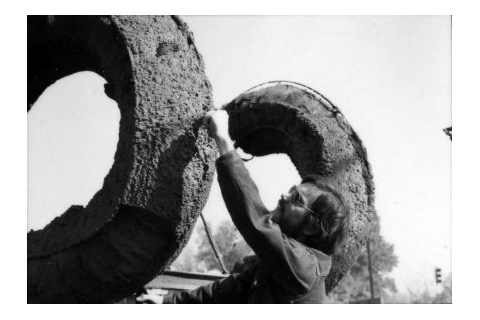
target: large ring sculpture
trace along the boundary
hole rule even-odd
[[[370,166],[367,160],[366,151],[361,141],[338,109],[318,92],[297,83],[276,81],[254,87],[231,102],[224,107],[230,115],[230,135],[235,141],[235,146],[240,147],[246,152],[255,156],[260,156],[276,153],[284,153],[288,155],[297,169],[301,177],[311,174],[317,174],[343,194],[350,208],[351,214],[349,233],[341,247],[341,252],[333,257],[332,269],[326,280],[326,289],[328,293],[348,271],[358,256],[368,237],[370,222],[374,214],[374,188]]]
[[[114,163],[102,186],[85,208],[73,206],[43,229],[28,233],[28,302],[71,303],[94,302],[115,302],[139,289],[173,261],[187,241],[196,219],[208,196],[217,154],[205,130],[199,127],[199,121],[205,111],[212,108],[211,87],[204,73],[202,60],[193,43],[193,37],[185,24],[177,17],[134,16],[92,17],[40,17],[28,17],[28,110],[47,87],[60,78],[79,71],[92,70],[107,79],[106,93],[117,102],[121,113],[119,140]],[[342,246],[343,252],[335,257],[332,271],[327,280],[327,292],[331,289],[352,265],[366,240],[370,221],[374,213],[372,176],[363,145],[337,108],[313,90],[290,83],[275,83],[255,88],[240,96],[225,107],[231,116],[230,135],[247,152],[258,156],[274,153],[287,153],[301,175],[316,173],[344,193],[353,214],[348,239]]]
[[[212,108],[211,87],[204,73],[203,62],[194,45],[192,35],[185,24],[177,17],[133,16],[97,17],[31,16],[27,19],[28,29],[28,110],[45,89],[57,80],[75,72],[89,70],[101,74],[107,81],[105,92],[117,102],[121,113],[119,138],[113,166],[105,178],[103,187],[95,194],[86,207],[73,206],[43,229],[28,233],[28,302],[72,303],[87,302],[113,302],[133,293],[151,279],[178,255],[191,233],[194,223],[208,196],[213,176],[216,153],[206,131],[199,128],[199,121],[205,111]]]

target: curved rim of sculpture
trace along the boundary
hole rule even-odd
[[[104,185],[86,206],[73,206],[43,229],[28,233],[28,302],[114,302],[138,290],[174,259],[184,245],[207,198],[212,180],[217,152],[205,129],[199,129],[199,120],[204,112],[212,108],[211,87],[204,73],[202,59],[194,45],[192,33],[178,17],[130,16],[63,17],[29,17],[28,22],[36,20],[35,28],[28,27],[28,110],[48,85],[61,78],[79,71],[94,71],[107,79],[106,94],[117,102],[121,113],[119,140],[113,166],[105,178]],[[321,95],[292,84],[279,83],[255,88],[241,95],[225,107],[231,115],[230,133],[235,142],[247,152],[258,156],[274,153],[287,153],[302,177],[308,173],[318,173],[348,194],[347,200],[354,213],[348,240],[343,245],[343,253],[334,257],[333,269],[327,280],[327,290],[331,289],[351,265],[366,239],[369,222],[373,214],[373,186],[370,169],[362,143],[338,109]],[[345,186],[339,181],[353,182]]]
[[[119,137],[114,163],[102,186],[85,207],[74,205],[44,228],[27,234],[28,250],[28,302],[114,302],[136,291],[174,260],[188,240],[197,217],[206,202],[213,178],[216,150],[205,129],[199,127],[203,113],[212,108],[211,87],[204,73],[203,61],[194,44],[192,34],[185,23],[175,16],[28,16],[28,110],[47,87],[59,79],[79,71],[93,71],[106,78],[105,93],[118,103],[121,114]]]
[[[343,194],[350,209],[351,214],[348,235],[341,245],[341,250],[333,256],[332,269],[326,280],[326,288],[328,293],[348,271],[355,261],[368,237],[371,220],[375,214],[374,203],[374,187],[371,169],[363,143],[344,117],[340,110],[321,94],[315,90],[300,83],[280,80],[266,82],[251,88],[223,107],[230,114],[230,134],[235,143],[235,148],[239,147],[253,156],[262,156],[275,153],[284,153],[289,156],[301,177],[311,174],[318,174],[327,182]]]

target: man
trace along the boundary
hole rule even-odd
[[[210,135],[215,139],[220,155],[216,163],[219,182],[224,200],[234,223],[246,241],[257,255],[258,261],[242,272],[189,292],[169,293],[164,296],[150,293],[139,296],[136,301],[150,303],[323,303],[325,298],[325,279],[331,267],[331,256],[335,251],[338,243],[345,235],[349,218],[349,212],[341,195],[329,186],[324,184],[315,176],[305,177],[300,185],[292,187],[287,193],[282,195],[276,208],[269,213],[260,198],[258,190],[241,159],[235,150],[228,133],[228,114],[221,110],[207,112],[203,122],[209,129]]]

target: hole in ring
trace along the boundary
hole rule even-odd
[[[28,160],[28,214],[27,230],[37,230],[43,228],[54,218],[61,215],[72,205],[85,205],[102,186],[104,178],[113,164],[119,137],[120,112],[115,101],[107,97],[104,91],[105,79],[93,72],[86,71],[72,74],[57,81],[45,90],[28,113],[28,132],[27,136]]]

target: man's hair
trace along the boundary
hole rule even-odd
[[[329,185],[323,182],[321,177],[316,175],[309,175],[303,178],[302,183],[312,183],[323,192],[314,202],[311,209],[315,214],[310,214],[307,221],[318,229],[319,233],[315,235],[307,237],[305,244],[321,251],[326,254],[330,255],[336,252],[339,244],[346,236],[349,224],[350,212],[342,195]]]

